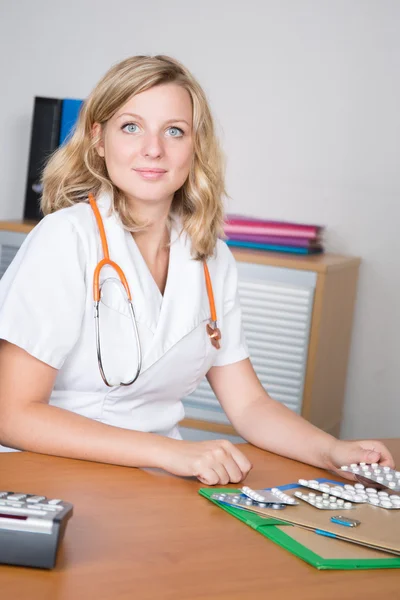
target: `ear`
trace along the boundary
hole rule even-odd
[[[95,146],[96,149],[100,157],[104,158],[105,154],[103,136],[103,132],[102,127],[100,123],[94,123],[92,127],[92,135],[95,141],[96,141]]]

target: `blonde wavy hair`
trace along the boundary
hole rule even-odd
[[[224,179],[224,159],[216,135],[210,109],[204,91],[190,72],[178,61],[167,56],[159,55],[153,57],[147,56],[134,56],[114,65],[103,77],[83,104],[74,133],[67,142],[52,155],[45,168],[42,176],[43,190],[41,209],[45,215],[86,200],[90,192],[96,196],[102,190],[110,191],[113,202],[113,208],[119,215],[124,228],[133,232],[143,229],[143,224],[138,223],[129,211],[128,203],[124,195],[109,178],[104,159],[99,156],[96,149],[100,137],[93,136],[93,125],[98,122],[102,126],[133,96],[158,85],[169,83],[178,84],[188,91],[192,100],[194,151],[190,172],[183,186],[175,192],[171,211],[181,216],[183,228],[191,238],[193,258],[203,261],[213,255],[218,236],[223,235],[223,197],[226,193]]]

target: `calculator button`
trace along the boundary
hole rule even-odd
[[[28,503],[38,503],[46,499],[46,497],[42,496],[30,496],[32,497],[28,497],[26,501]]]
[[[35,506],[43,510],[49,511],[52,512],[56,512],[62,508],[63,507],[49,505],[47,504],[36,504]]]
[[[30,515],[41,516],[45,516],[46,514],[44,511],[34,510],[27,508],[5,506],[1,508],[1,513],[6,514]]]
[[[7,496],[7,500],[13,500],[18,501],[22,500],[26,498],[26,494],[11,494]]]
[[[62,500],[60,499],[53,499],[48,501],[48,504],[52,505],[56,505],[62,502]]]

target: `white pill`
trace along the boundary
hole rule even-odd
[[[278,488],[275,487],[271,489],[271,492],[275,494],[280,491]]]
[[[388,495],[388,493],[384,491],[379,491],[378,494],[379,497],[387,497]]]
[[[349,502],[345,502],[344,504],[344,508],[348,509],[352,508],[352,504]]]
[[[395,477],[398,478],[400,478],[400,471],[396,471],[395,473]]]
[[[310,483],[310,487],[313,489],[317,489],[318,491],[319,487],[319,484],[317,483],[312,483],[311,485]]]
[[[309,484],[318,484],[319,486],[319,482],[316,480],[311,480],[310,479]]]
[[[399,500],[400,502],[400,496],[398,495],[392,494],[390,497],[392,501],[395,500]]]
[[[374,488],[366,488],[366,492],[369,494],[376,494],[377,492],[378,491]]]
[[[362,468],[363,471],[366,472],[364,471],[369,471],[369,466],[367,465],[363,465]]]
[[[386,477],[387,480],[389,481],[393,479],[393,475],[389,474],[387,474]]]
[[[383,481],[383,477],[379,476],[376,478],[377,482],[382,482]]]
[[[391,470],[389,466],[384,466],[383,469],[385,472],[389,472]]]
[[[304,479],[300,479],[299,478],[298,483],[304,486],[307,486],[308,484],[308,480]]]
[[[381,473],[383,471],[379,468],[375,468],[374,471],[375,474]]]
[[[365,486],[364,485],[360,483],[356,483],[354,486],[355,489],[360,490],[364,490],[365,488]]]
[[[341,470],[345,471],[349,470],[349,467],[345,465],[340,467],[341,469]]]
[[[331,493],[333,496],[340,497],[342,494],[342,492],[338,490],[333,489],[332,491],[331,489]]]
[[[310,492],[309,495],[310,498],[315,498],[316,496],[317,495],[313,492]]]
[[[386,500],[382,500],[381,502],[381,506],[385,508],[390,508],[392,507],[392,503],[391,502]]]
[[[369,503],[376,505],[378,505],[380,502],[379,498],[374,496],[371,496],[369,499]]]
[[[346,500],[352,500],[353,496],[353,495],[346,493],[345,493],[341,496]]]
[[[323,505],[325,506],[329,506],[329,500],[324,499],[322,502]]]
[[[354,491],[354,487],[353,486],[349,484],[345,484],[344,487],[347,490]]]
[[[360,462],[360,464],[359,462],[360,466],[364,466],[367,464],[364,462]]]
[[[337,505],[339,506],[343,506],[344,504],[344,500],[342,499],[338,499],[337,501]]]
[[[329,499],[330,503],[335,503],[336,505],[337,500],[334,496],[331,496]]]
[[[301,491],[295,491],[294,495],[297,497],[301,498],[303,494],[302,493]]]
[[[394,488],[396,487],[396,483],[392,481],[391,480],[388,484],[388,485],[390,488]]]
[[[325,499],[329,498],[329,494],[327,493],[323,493],[322,495],[323,499]]]
[[[267,506],[266,505],[265,503],[259,503],[259,507],[263,508]]]
[[[371,467],[376,468],[378,467],[378,463],[373,463],[372,462]]]
[[[358,464],[356,463],[351,463],[350,466],[351,467],[353,468],[358,466]]]

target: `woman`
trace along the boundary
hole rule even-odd
[[[394,466],[390,452],[378,441],[344,442],[322,432],[268,396],[254,373],[243,337],[234,260],[226,245],[217,238],[222,231],[223,166],[205,94],[188,70],[172,58],[136,56],[111,68],[85,102],[74,135],[50,160],[44,172],[43,212],[47,215],[29,235],[0,284],[0,441],[5,447],[129,466],[160,467],[180,476],[196,476],[203,484],[223,484],[244,480],[251,467],[247,457],[227,440],[193,442],[181,441],[177,424],[184,416],[181,399],[193,391],[205,375],[238,434],[261,448],[333,471],[344,464],[362,461]],[[106,264],[97,270],[101,292],[97,333],[93,323],[93,280],[97,265],[108,252],[99,240],[103,222],[111,260],[119,266]],[[121,267],[132,295],[137,331],[133,327],[131,308],[119,277]]]

